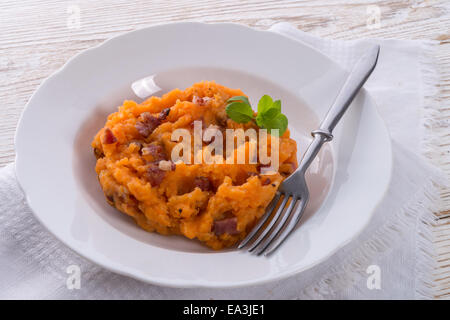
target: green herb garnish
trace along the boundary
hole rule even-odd
[[[243,96],[236,96],[229,99],[228,98],[226,110],[227,115],[234,121],[240,123],[245,123],[254,120],[259,127],[269,130],[275,129],[279,129],[279,136],[283,135],[287,128],[288,124],[288,120],[286,116],[281,113],[281,101],[279,100],[274,101],[270,96],[264,94],[259,101],[258,106],[258,112],[256,118],[249,101],[247,97]]]

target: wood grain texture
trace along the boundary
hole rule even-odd
[[[303,30],[319,36],[334,39],[352,39],[372,37],[382,38],[438,40],[440,44],[435,56],[441,78],[439,89],[440,111],[432,129],[436,136],[435,146],[429,156],[450,178],[450,0],[426,0],[422,1],[404,0],[357,0],[353,1],[333,0],[265,1],[258,0],[242,1],[237,0],[223,1],[194,0],[190,1],[127,1],[83,0],[77,1],[39,0],[2,0],[0,4],[0,162],[0,167],[14,161],[13,137],[20,114],[32,94],[43,80],[62,66],[70,57],[107,39],[121,33],[152,25],[180,21],[223,22],[236,22],[265,30],[277,21],[289,22]],[[437,250],[440,254],[435,278],[440,279],[437,297],[450,298],[450,190],[443,190],[441,208],[436,214],[437,220],[435,229]],[[378,6],[381,14],[380,28],[368,28],[367,23],[371,6]],[[79,8],[80,25],[77,29],[71,22]]]

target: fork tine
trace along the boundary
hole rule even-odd
[[[274,252],[284,241],[290,234],[292,232],[302,216],[308,201],[308,197],[301,199],[300,203],[292,218],[286,228],[280,235],[273,245],[270,247],[268,251],[266,251],[264,255],[267,256]]]
[[[290,197],[289,195],[284,194],[284,197],[281,204],[269,224],[262,232],[259,237],[255,240],[249,249],[250,252],[254,250],[266,236],[273,227],[280,216],[284,210],[287,202]]]
[[[257,255],[261,255],[272,242],[286,223],[294,208],[296,203],[297,203],[298,199],[293,197],[291,202],[290,203],[288,208],[281,218],[281,220],[275,228],[268,236],[265,240],[260,246],[259,244],[258,250],[256,253]]]
[[[264,224],[270,216],[278,203],[281,196],[281,192],[277,192],[274,198],[267,208],[266,212],[260,220],[256,226],[254,226],[250,233],[247,235],[245,239],[241,241],[241,242],[238,246],[238,250],[244,247],[256,234]]]

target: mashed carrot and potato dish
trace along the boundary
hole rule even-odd
[[[179,234],[191,239],[195,238],[216,250],[232,246],[245,237],[261,216],[273,198],[279,185],[297,166],[297,149],[296,142],[289,138],[289,129],[278,139],[279,151],[279,167],[278,172],[260,173],[264,165],[260,163],[228,164],[171,162],[172,149],[179,143],[171,140],[172,132],[181,128],[193,131],[195,121],[201,121],[204,128],[215,128],[223,133],[227,129],[239,129],[258,128],[254,122],[236,123],[228,117],[225,109],[227,102],[231,97],[245,95],[238,89],[231,89],[212,82],[200,82],[184,90],[176,89],[160,97],[152,97],[139,104],[132,101],[125,101],[118,111],[108,116],[105,126],[96,135],[92,143],[97,160],[95,169],[108,203],[133,218],[140,227],[151,232],[155,231],[164,235]],[[202,148],[207,148],[208,142],[202,141]]]

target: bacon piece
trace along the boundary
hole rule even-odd
[[[137,123],[136,121],[135,127],[141,136],[146,137],[148,137],[149,136],[151,132],[149,128],[144,122],[140,121],[138,121]]]
[[[228,117],[225,110],[221,111],[219,111],[216,116],[216,120],[219,125],[220,126],[224,128],[228,127],[227,126]]]
[[[231,218],[227,218],[220,220],[214,221],[213,228],[213,232],[217,235],[221,235],[226,233],[231,235],[235,235],[240,233],[237,229],[237,217],[229,217]]]
[[[176,169],[176,165],[171,161],[161,160],[158,165],[159,168],[164,171],[174,171]]]
[[[166,160],[167,157],[165,151],[160,145],[151,144],[141,149],[142,155],[147,156],[145,155],[149,155],[152,156],[152,160],[153,162],[157,162],[162,160]]]
[[[164,171],[160,169],[159,168],[157,164],[152,163],[148,165],[146,175],[145,173],[145,178],[148,180],[152,187],[156,187],[160,185],[163,180],[165,176],[165,171]]]
[[[144,137],[148,137],[161,123],[161,121],[150,113],[149,112],[145,112],[141,114],[141,121],[137,121],[135,126],[139,133]]]
[[[194,95],[192,101],[195,104],[202,106],[206,105],[212,98],[208,97],[199,97]]]
[[[105,194],[107,201],[111,206],[115,206],[114,197],[114,196],[109,194]]]
[[[105,144],[112,144],[116,142],[117,142],[117,138],[114,135],[111,129],[107,128],[105,128],[102,138],[102,143]]]
[[[260,174],[263,173],[263,172],[271,167],[271,166],[270,162],[269,164],[262,164],[260,162],[257,166],[257,170]]]
[[[99,149],[98,148],[94,148],[94,154],[97,160],[98,159],[99,159],[104,157],[104,153]]]
[[[199,187],[202,191],[212,191],[212,185],[210,181],[207,177],[196,177],[194,181],[194,183],[195,187]]]
[[[158,116],[158,120],[163,121],[161,120],[165,120],[169,114],[171,109],[170,108],[166,108],[164,109],[160,112]]]

